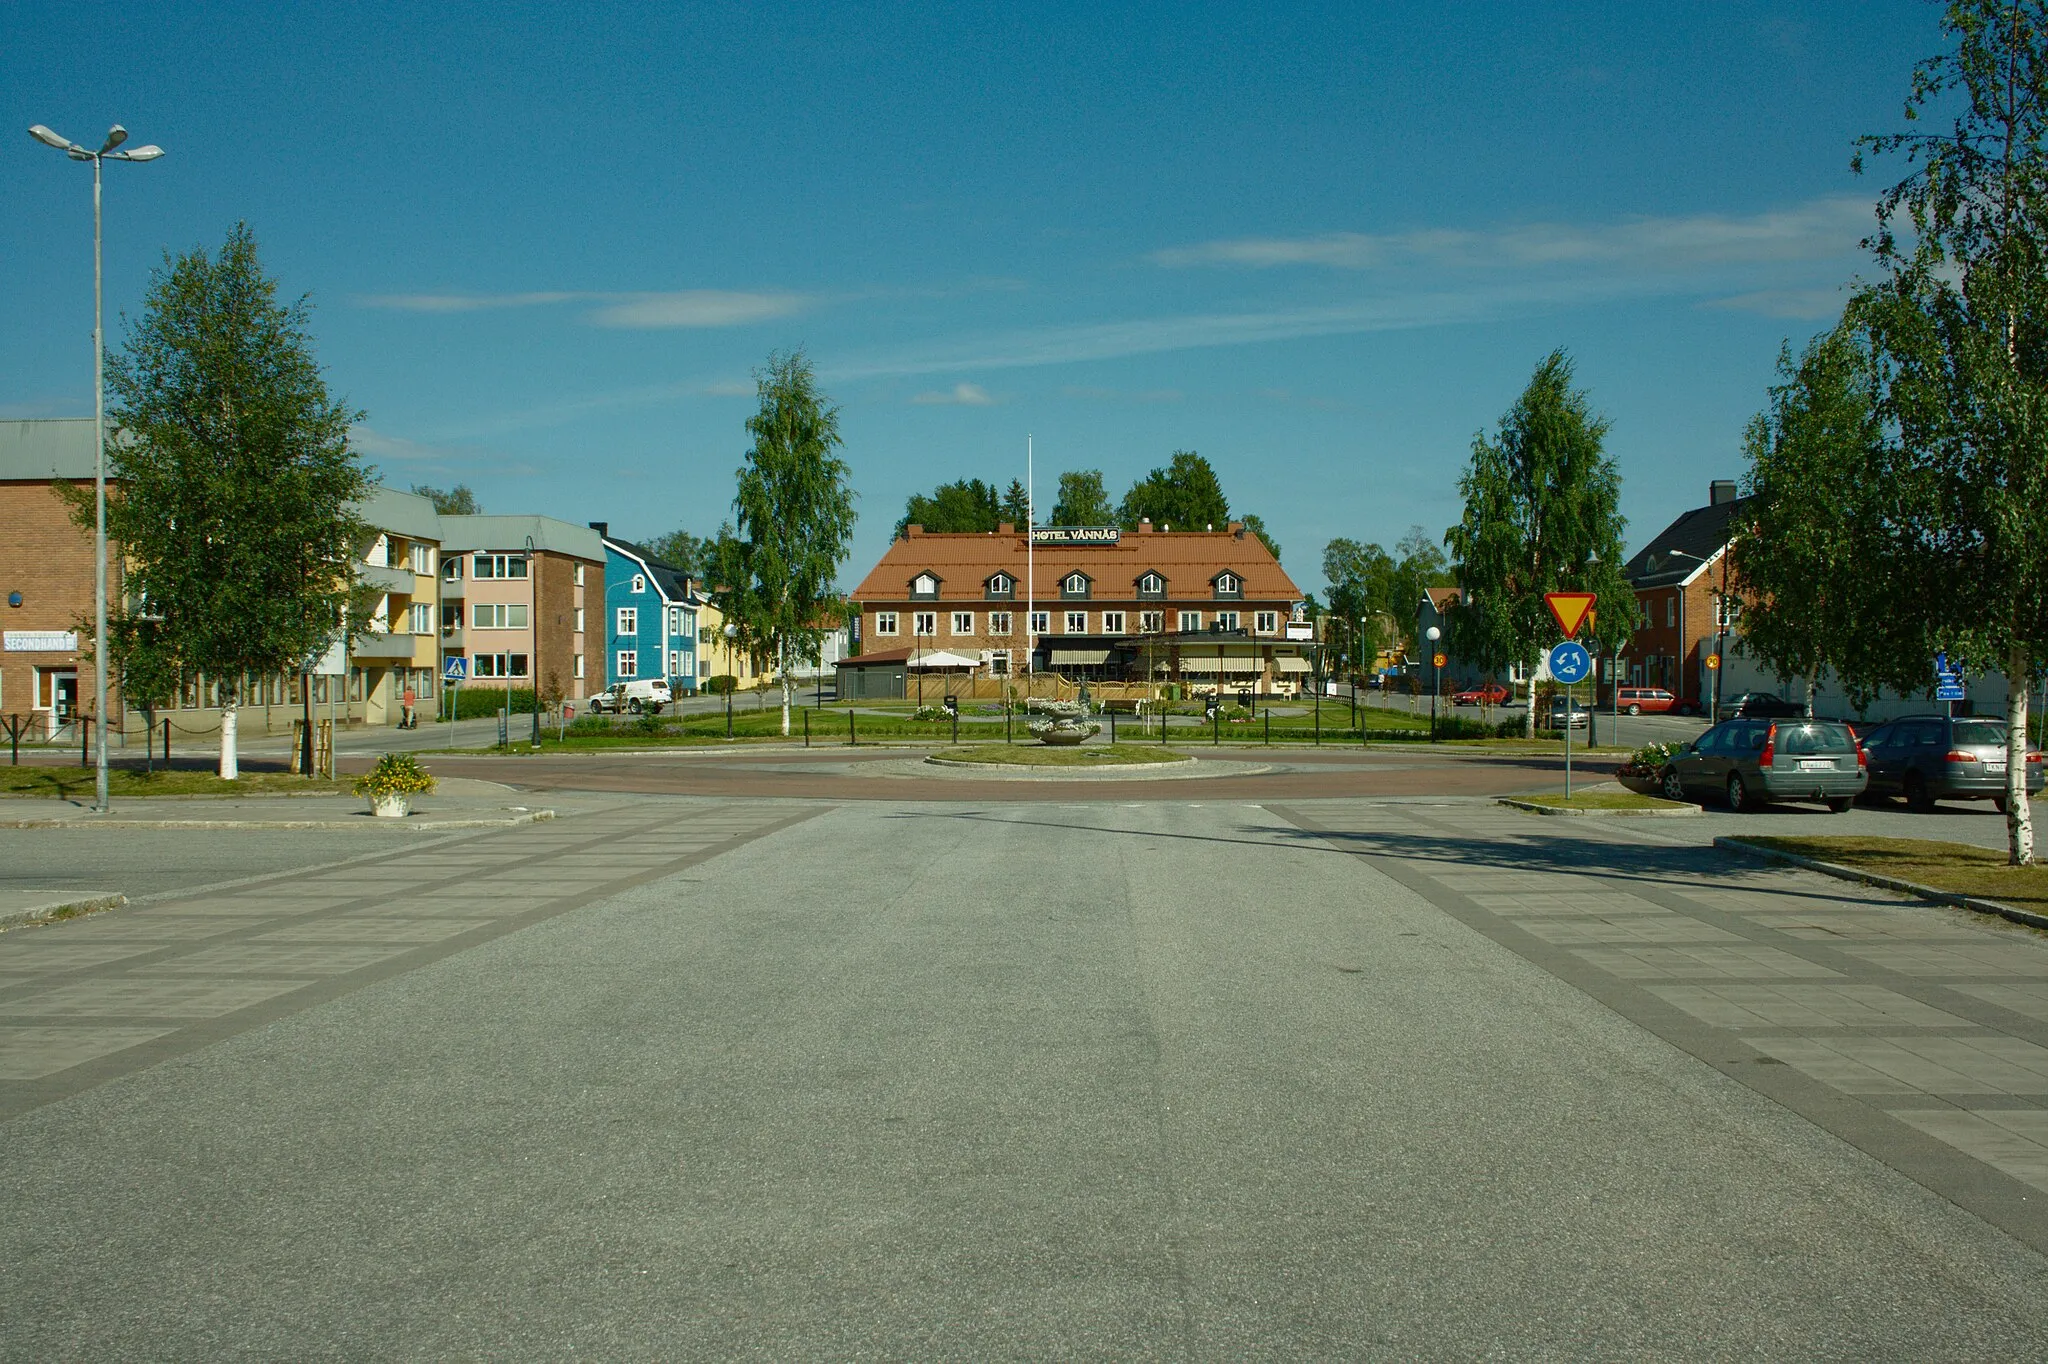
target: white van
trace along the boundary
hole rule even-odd
[[[592,714],[627,712],[637,714],[645,711],[658,714],[674,700],[667,678],[652,678],[618,683],[591,698],[589,703]]]

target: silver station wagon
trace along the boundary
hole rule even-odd
[[[1662,774],[1662,795],[1671,800],[1721,799],[1734,811],[1750,808],[1772,801],[1817,801],[1836,813],[1848,811],[1869,780],[1864,754],[1849,726],[1837,722],[1785,719],[1737,718],[1717,725],[1671,758]]]

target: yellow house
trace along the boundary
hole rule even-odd
[[[762,686],[772,679],[756,671],[753,660],[729,644],[724,633],[725,619],[718,607],[708,599],[701,599],[696,606],[697,630],[698,690],[703,691],[709,678],[720,675],[732,675],[741,690]]]

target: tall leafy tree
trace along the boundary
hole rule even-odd
[[[1440,543],[1421,525],[1411,525],[1410,530],[1395,546],[1396,559],[1390,581],[1389,609],[1401,639],[1412,645],[1422,593],[1428,588],[1454,586],[1456,577]]]
[[[909,525],[917,524],[928,532],[962,532],[981,533],[995,530],[1001,518],[998,490],[978,479],[969,479],[941,485],[930,494],[914,494],[907,500],[905,513],[895,527],[895,538],[903,538]]]
[[[1105,488],[1103,474],[1099,469],[1061,472],[1058,482],[1058,496],[1047,524],[1061,526],[1100,526],[1114,523],[1116,517]]]
[[[1157,527],[1178,527],[1183,530],[1199,530],[1211,525],[1219,529],[1230,520],[1230,511],[1217,475],[1207,460],[1194,451],[1175,451],[1166,467],[1157,467],[1135,482],[1123,498],[1117,516],[1124,529],[1135,529],[1141,520],[1148,519]]]
[[[413,494],[428,499],[434,506],[437,513],[444,515],[472,515],[481,514],[482,508],[473,491],[466,485],[459,484],[446,490],[423,484],[414,484],[410,490]]]
[[[1369,669],[1387,643],[1386,631],[1396,564],[1382,546],[1341,537],[1326,543],[1323,559],[1324,578],[1329,585],[1329,613],[1334,619],[1326,635],[1337,671],[1356,672]]]
[[[848,466],[835,452],[841,445],[837,412],[817,387],[813,368],[801,351],[774,354],[756,375],[760,409],[745,424],[754,441],[737,473],[734,526],[721,534],[713,552],[717,602],[735,632],[735,646],[776,670],[782,689],[782,734],[789,735],[796,661],[817,659],[838,597],[833,584],[849,547],[856,516]]]
[[[657,559],[690,576],[701,579],[708,569],[713,542],[683,529],[678,529],[650,539],[646,546]]]
[[[1492,438],[1480,432],[1459,486],[1464,500],[1463,519],[1446,533],[1465,601],[1450,617],[1452,643],[1457,652],[1486,669],[1498,671],[1518,663],[1532,670],[1558,633],[1543,598],[1552,591],[1596,592],[1595,642],[1608,649],[1625,640],[1633,613],[1634,594],[1624,576],[1618,469],[1603,449],[1609,423],[1592,412],[1588,394],[1573,387],[1572,363],[1560,349],[1546,356]],[[1530,732],[1535,728],[1536,688],[1530,688]]]
[[[2048,3],[2043,0],[1951,0],[1942,23],[1952,47],[1916,67],[1904,117],[1954,110],[1945,131],[1897,133],[1861,139],[1855,165],[1861,171],[1865,153],[1903,156],[1910,172],[1879,199],[1879,229],[1868,242],[1886,276],[1853,304],[1875,340],[1886,415],[1897,428],[1884,476],[1906,502],[1897,537],[1923,591],[1906,606],[1923,614],[1956,657],[2001,668],[2010,683],[2007,811],[2009,860],[2016,865],[2033,861],[2033,832],[2024,783],[2029,688],[2048,653]]]
[[[1729,592],[1744,605],[1738,626],[1748,652],[1782,678],[1804,678],[1809,705],[1823,673],[1832,672],[1857,700],[1866,702],[1882,684],[1925,686],[1922,642],[1901,640],[1922,618],[1900,608],[1893,553],[1882,528],[1892,523],[1894,491],[1880,475],[1886,452],[1874,363],[1855,327],[1847,323],[1813,341],[1795,362],[1788,346],[1779,356],[1780,383],[1770,388],[1768,405],[1745,431],[1747,501],[1731,530]]]
[[[108,508],[108,534],[122,546],[129,602],[109,623],[114,656],[159,700],[166,672],[201,673],[221,689],[220,776],[237,778],[237,688],[244,675],[296,670],[354,623],[348,620],[353,564],[368,534],[354,509],[369,490],[369,475],[348,446],[348,429],[363,416],[330,397],[313,354],[306,298],[280,303],[247,225],[237,225],[215,256],[202,248],[171,258],[154,274],[142,317],[106,370],[118,440],[109,443],[109,469],[120,490]]]

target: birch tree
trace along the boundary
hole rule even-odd
[[[1533,673],[1558,632],[1543,596],[1556,590],[1597,593],[1592,630],[1595,642],[1609,652],[1627,638],[1635,594],[1622,573],[1624,520],[1618,512],[1620,477],[1614,461],[1603,452],[1609,422],[1593,413],[1587,393],[1574,387],[1572,362],[1558,349],[1538,364],[1528,387],[1502,419],[1494,436],[1478,433],[1459,487],[1464,500],[1463,518],[1446,535],[1464,600],[1449,616],[1451,646],[1459,655],[1494,673],[1519,664]],[[1536,687],[1529,687],[1530,733],[1536,730]]]
[[[800,351],[774,354],[756,376],[760,407],[745,425],[754,442],[737,474],[734,527],[721,533],[713,551],[714,597],[735,632],[734,645],[777,671],[782,691],[781,733],[790,734],[796,661],[817,659],[825,634],[838,623],[826,619],[840,599],[833,589],[838,570],[847,555],[856,516],[847,463],[833,452],[841,445],[837,411],[818,390],[809,360]]]
[[[2048,0],[1952,0],[1942,26],[1954,46],[1917,66],[1904,113],[1909,124],[1933,113],[1950,119],[1945,131],[1891,133],[1862,139],[1854,166],[1862,171],[1865,154],[1903,157],[1910,172],[1878,200],[1879,228],[1869,241],[1885,277],[1859,294],[1853,306],[1875,340],[1884,413],[1896,431],[1884,474],[1906,500],[1894,531],[1899,550],[1928,590],[1915,604],[1954,657],[2003,670],[2010,687],[2006,809],[2010,863],[2033,861],[2033,833],[2025,786],[2029,688],[2048,652],[2048,146]]]
[[[143,316],[106,369],[117,439],[109,442],[109,536],[121,546],[128,600],[108,623],[115,658],[156,701],[167,669],[203,674],[221,691],[220,777],[238,777],[237,713],[243,676],[296,670],[347,629],[356,552],[367,533],[353,511],[369,490],[368,474],[348,446],[348,429],[363,417],[330,397],[312,353],[306,299],[280,303],[247,225],[238,225],[214,257],[202,248],[171,258],[153,276]]]

